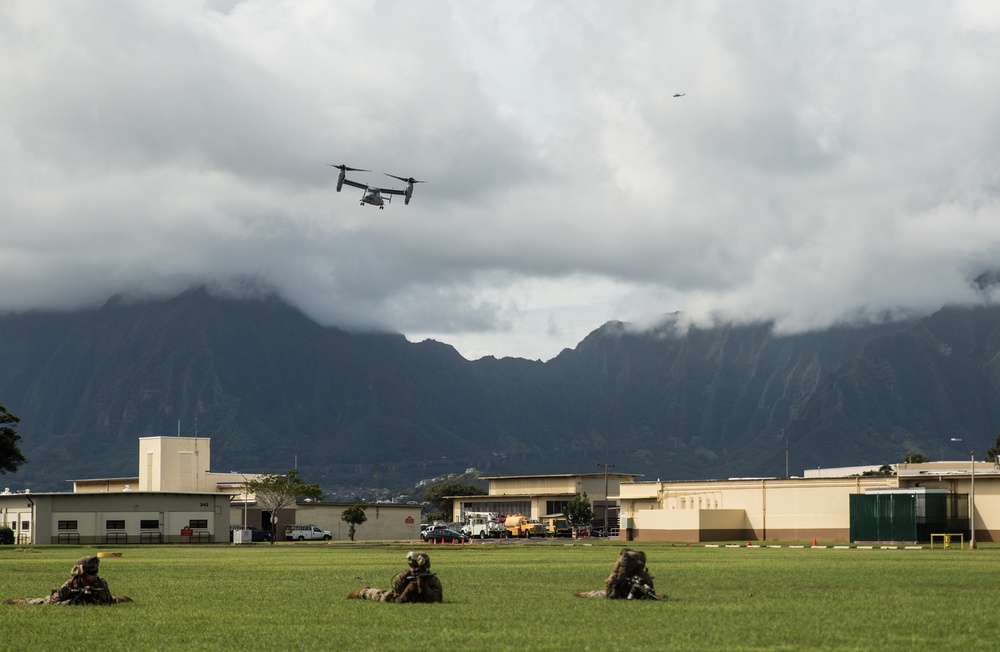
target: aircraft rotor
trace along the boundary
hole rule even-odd
[[[411,184],[418,183],[425,183],[426,181],[417,180],[412,177],[403,177],[390,174],[386,173],[382,173],[388,176]]]

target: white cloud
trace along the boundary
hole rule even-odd
[[[123,290],[169,294],[193,283],[259,278],[319,320],[353,328],[384,328],[452,343],[464,354],[549,358],[610,318],[647,323],[675,310],[696,318],[774,319],[788,330],[979,300],[968,279],[999,265],[1000,85],[993,83],[1000,60],[1000,15],[989,2],[921,2],[898,6],[770,2],[482,3],[458,2],[192,2],[8,2],[0,5],[0,83],[6,91],[0,111],[0,260],[5,280],[0,309],[89,305]],[[410,206],[360,207],[358,189],[334,190],[336,173],[327,162],[372,169],[355,179],[393,185],[381,172],[424,178]]]

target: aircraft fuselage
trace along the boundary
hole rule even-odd
[[[361,201],[361,205],[368,204],[377,206],[381,209],[384,209],[384,201],[380,191],[376,188],[368,188],[364,193]]]

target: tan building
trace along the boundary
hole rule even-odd
[[[138,438],[138,476],[125,478],[72,480],[74,493],[138,491],[212,492],[237,493],[244,491],[241,487],[245,482],[256,478],[260,474],[226,473],[210,471],[211,451],[210,438],[157,436]]]
[[[18,544],[123,544],[142,543],[215,542],[228,541],[230,518],[229,494],[166,492],[118,492],[114,493],[0,493],[0,524],[12,527]]]
[[[606,523],[610,530],[617,528],[617,503],[615,499],[622,483],[632,482],[638,474],[620,473],[595,473],[591,474],[565,474],[506,476],[488,477],[489,487],[487,496],[453,496],[453,518],[462,521],[466,512],[493,512],[501,514],[522,514],[532,519],[540,519],[544,516],[562,513],[565,505],[573,499],[577,493],[586,493],[592,504],[595,512],[595,526],[603,528]]]
[[[50,494],[67,497],[82,494],[124,494],[151,506],[144,512],[146,516],[156,511],[152,504],[164,504],[164,517],[158,530],[152,528],[153,518],[128,519],[125,533],[100,528],[99,519],[108,511],[100,505],[116,503],[114,498],[76,499],[74,517],[59,520],[66,526],[68,522],[92,524],[85,530],[63,530],[51,538],[40,523],[30,535],[31,517],[22,518],[23,509],[18,508],[9,520],[13,525],[30,524],[24,529],[25,537],[35,542],[64,542],[103,543],[105,534],[124,543],[188,541],[191,537],[181,539],[174,522],[186,525],[188,520],[199,526],[205,518],[186,518],[183,513],[172,514],[170,495],[211,493],[211,506],[217,506],[219,495],[225,502],[226,519],[211,519],[211,537],[200,531],[192,534],[195,541],[229,542],[229,525],[249,525],[264,531],[271,530],[271,513],[259,509],[253,492],[247,492],[246,482],[260,476],[256,473],[218,473],[211,470],[211,440],[206,437],[177,437],[139,437],[139,475],[134,477],[73,480],[73,494]],[[365,510],[369,520],[356,529],[354,540],[418,540],[420,536],[420,506],[380,503]],[[334,540],[347,539],[348,524],[339,518],[349,504],[313,502],[303,502],[277,513],[277,540],[282,540],[286,525],[311,524],[330,531]],[[223,528],[216,532],[215,520],[225,523]],[[120,518],[107,519],[115,526],[120,525]],[[140,523],[151,527],[138,529]]]
[[[853,475],[836,477],[836,471],[826,470],[815,477],[784,479],[739,479],[715,481],[647,482],[622,483],[617,498],[620,502],[622,539],[641,541],[809,541],[815,539],[847,543],[851,537],[851,496],[896,490],[913,492],[936,491],[963,496],[962,506],[971,492],[971,462],[938,462],[922,464],[899,464],[896,475],[885,477]],[[1000,471],[994,463],[976,463],[973,515],[977,541],[1000,541]]]

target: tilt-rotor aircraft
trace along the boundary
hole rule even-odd
[[[425,182],[409,177],[401,177],[385,173],[385,175],[407,183],[405,190],[378,187],[354,181],[346,178],[346,172],[370,172],[367,170],[354,168],[344,165],[327,164],[340,170],[337,183],[336,190],[340,192],[344,184],[361,189],[364,191],[359,205],[369,204],[377,206],[383,210],[385,203],[391,203],[392,195],[399,195],[404,196],[404,204],[408,205],[412,196],[414,184]]]

